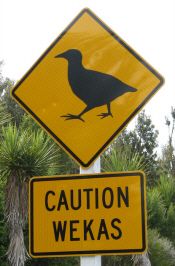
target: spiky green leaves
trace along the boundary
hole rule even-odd
[[[27,218],[27,208],[28,210],[27,197],[28,191],[27,187],[29,178],[33,176],[38,176],[47,175],[49,170],[54,174],[57,168],[56,161],[58,156],[56,146],[44,132],[39,129],[35,131],[25,129],[21,130],[14,126],[10,125],[2,130],[0,149],[0,177],[6,181],[5,206],[5,217],[7,225],[8,225],[10,241],[9,247],[7,253],[8,260],[12,266],[23,266],[28,256],[24,243],[23,229]]]
[[[26,178],[31,177],[35,175],[47,175],[49,169],[52,168],[53,173],[57,168],[56,162],[57,154],[57,150],[55,144],[40,130],[33,132],[29,130],[19,130],[14,126],[10,125],[7,127],[2,129],[2,141],[0,147],[0,175],[7,178],[13,174],[19,178],[19,180],[26,180]]]
[[[121,149],[115,150],[117,149],[112,149],[112,150],[105,154],[104,155],[102,159],[103,163],[103,170],[108,172],[120,171],[124,171],[147,170],[146,162],[145,164],[143,158],[143,157],[136,152],[134,153],[132,153],[130,149]]]

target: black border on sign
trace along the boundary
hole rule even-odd
[[[29,213],[30,213],[29,220],[29,245],[30,255],[34,257],[35,258],[59,256],[74,256],[102,254],[106,255],[115,254],[134,254],[143,253],[146,249],[147,245],[146,244],[146,225],[145,214],[146,210],[145,205],[145,189],[144,174],[141,172],[123,172],[119,173],[110,173],[98,174],[82,175],[78,175],[47,177],[35,177],[31,179],[29,188],[30,192]],[[83,179],[104,178],[109,177],[107,178],[125,177],[127,176],[139,176],[140,178],[141,205],[141,210],[142,232],[142,247],[141,249],[137,249],[105,250],[81,251],[49,252],[34,252],[34,220],[33,222],[34,216],[33,210],[34,204],[34,183],[38,182],[57,181],[62,181],[66,182],[68,180]]]
[[[118,36],[106,25],[90,10],[86,8],[81,11],[78,15],[68,26],[62,33],[51,45],[44,53],[36,62],[31,68],[17,84],[14,88],[13,88],[11,93],[14,98],[26,111],[32,115],[35,119],[51,136],[51,137],[59,143],[81,166],[85,167],[89,167],[93,162],[103,151],[110,143],[120,132],[128,123],[138,112],[146,103],[157,91],[164,82],[164,80],[162,76],[155,70],[144,60],[130,47]],[[123,46],[133,55],[151,72],[161,81],[134,111],[116,131],[108,140],[96,153],[87,163],[83,162],[78,156],[67,147],[65,143],[54,134],[35,113],[32,112],[32,111],[15,93],[18,88],[37,66],[42,60],[57,43],[66,33],[76,22],[84,13],[87,13],[98,23],[109,33],[111,34],[111,36]]]

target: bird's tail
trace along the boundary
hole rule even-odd
[[[136,92],[137,90],[137,89],[130,86],[128,86],[128,91],[131,92]]]

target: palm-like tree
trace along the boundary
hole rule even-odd
[[[172,242],[169,238],[164,237],[159,233],[157,229],[149,229],[148,232],[149,248],[151,252],[150,253],[150,254],[152,265],[157,266],[174,266],[175,264],[175,248]]]
[[[147,172],[147,165],[144,163],[143,156],[141,156],[137,153],[132,153],[130,148],[128,147],[125,148],[125,149],[121,147],[117,147],[117,149],[116,150],[115,146],[111,148],[113,149],[109,149],[106,154],[103,154],[102,161],[102,168],[104,171],[108,171],[112,172],[117,171],[128,171],[143,170]]]
[[[0,149],[0,177],[4,179],[6,183],[5,190],[5,216],[9,230],[10,245],[7,252],[7,256],[12,266],[23,266],[28,256],[25,246],[24,241],[23,229],[27,219],[27,215],[28,205],[27,201],[28,189],[28,184],[29,178],[36,175],[37,176],[46,175],[51,167],[53,174],[57,168],[54,163],[57,156],[57,150],[54,143],[40,129],[33,132],[30,130],[19,130],[14,126],[10,125],[2,130]]]
[[[3,126],[8,123],[10,122],[11,118],[10,114],[7,112],[3,104],[2,103],[1,101],[0,104],[0,132],[2,128],[2,126]]]
[[[175,247],[175,181],[173,177],[165,176],[161,176],[159,181],[156,187],[150,188],[148,189],[147,194],[148,219],[148,222],[150,229],[156,229],[160,236],[154,238],[158,239],[163,237],[169,239]],[[162,251],[162,256],[163,254],[163,249]],[[174,263],[175,265],[175,261],[174,259]]]

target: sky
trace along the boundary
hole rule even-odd
[[[174,17],[175,4],[174,0],[107,0],[9,0],[0,0],[0,8],[1,12],[0,19],[0,61],[3,60],[3,76],[11,79],[17,81],[21,78],[53,41],[82,9],[86,7],[90,8],[99,17],[115,32],[139,54],[157,70],[165,78],[165,84],[151,100],[145,105],[146,113],[151,116],[154,126],[159,130],[159,150],[167,141],[168,131],[165,125],[165,116],[170,116],[171,106],[175,106],[175,15]],[[129,128],[134,126],[136,119],[130,123]]]

